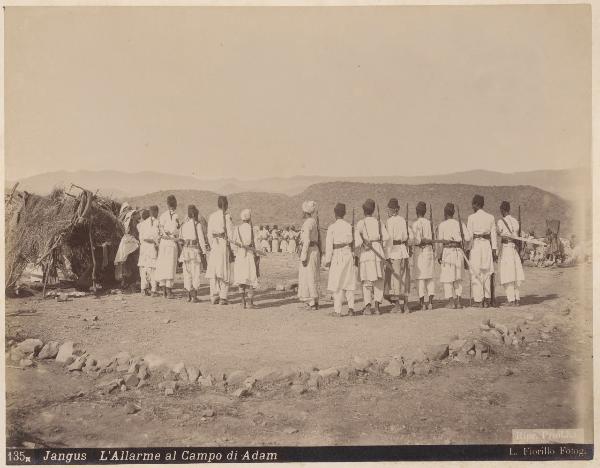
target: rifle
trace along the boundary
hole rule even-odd
[[[406,212],[405,221],[407,237],[406,243],[409,257],[412,255],[412,246],[409,245],[410,236],[409,232],[408,215],[409,214],[408,207],[408,203],[406,203]]]
[[[371,242],[364,239],[361,232],[359,232],[363,245],[364,245],[375,254],[378,258],[384,262],[388,261],[376,250],[372,247]],[[391,273],[394,277],[398,279],[398,281],[402,282],[402,280],[399,274],[397,273],[392,269],[390,269]]]
[[[383,250],[383,241],[381,224],[380,215],[379,205],[377,203],[377,215],[378,227],[378,231],[380,243]]]
[[[256,253],[257,251],[255,244],[255,242],[254,231],[252,222],[250,219],[251,239],[251,247],[254,251],[254,258],[256,269],[256,273],[258,278],[260,275],[259,270],[260,262],[260,258],[259,254]]]
[[[472,284],[470,264],[468,262],[465,250],[465,240],[464,235],[463,226],[460,214],[460,209],[457,204],[457,210],[459,226],[461,238],[461,247],[463,252],[464,258],[465,266],[468,266],[469,274],[469,305],[472,306]]]
[[[430,203],[429,207],[430,217],[431,236],[431,240],[434,241],[435,239],[435,235],[433,222],[432,213],[432,207]],[[432,247],[433,249],[433,246]]]
[[[352,218],[351,232],[352,234],[352,243],[351,250],[353,255],[353,259],[355,267],[359,267],[359,259],[355,254],[355,210],[353,207]]]
[[[521,224],[522,226],[521,217],[521,207],[519,204],[518,209],[518,220],[519,226],[518,231],[517,233],[518,237],[522,237],[522,229]],[[521,256],[522,246],[523,248],[522,243],[519,243],[517,247],[518,247],[519,258]]]
[[[224,229],[224,237],[226,245],[226,254],[228,259],[228,263],[230,263],[234,261],[235,260],[235,256],[231,248],[229,237],[227,231],[226,217],[225,212],[225,208],[222,208],[223,227]],[[229,272],[227,277],[228,279],[229,277]]]
[[[317,242],[318,246],[319,258],[320,259],[322,255],[321,248],[321,239],[319,225],[319,219],[318,210],[316,210],[316,217],[317,237]]]

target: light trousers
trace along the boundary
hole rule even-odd
[[[188,291],[199,288],[200,284],[201,272],[201,263],[194,261],[183,261],[183,272],[184,288]]]
[[[456,296],[461,296],[462,294],[462,282],[463,281],[459,280],[458,281],[443,283],[444,287],[445,297],[448,299],[452,298]]]
[[[140,277],[140,282],[141,290],[143,291],[149,287],[150,287],[152,292],[156,292],[157,288],[157,282],[155,279],[155,268],[149,267],[139,267]]]
[[[172,279],[169,279],[165,280],[161,280],[160,282],[160,286],[164,286],[168,288],[172,288],[174,283],[174,280]]]
[[[472,275],[472,294],[474,302],[481,302],[484,297],[490,299],[491,297],[491,274],[486,274],[482,279],[481,275]]]
[[[336,314],[341,314],[344,296],[345,295],[349,310],[350,309],[354,309],[354,291],[346,290],[338,290],[333,293],[334,306],[334,310]]]
[[[373,299],[379,303],[383,303],[384,289],[384,279],[382,278],[375,281],[363,281],[362,284],[364,304],[373,304]]]
[[[222,299],[227,299],[228,296],[229,284],[220,278],[210,278],[210,295],[214,298],[218,297]]]
[[[435,294],[435,287],[433,278],[426,279],[418,279],[417,282],[419,298],[431,296]]]
[[[518,282],[512,282],[504,284],[505,294],[506,292],[507,299],[510,303],[516,300],[520,300],[520,292]]]

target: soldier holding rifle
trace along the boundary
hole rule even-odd
[[[414,242],[413,271],[413,277],[417,282],[420,305],[420,310],[433,309],[433,300],[435,292],[434,279],[433,281],[434,264],[433,240],[434,236],[432,220],[425,219],[426,209],[426,204],[420,200],[416,207],[417,220],[413,224],[412,228],[415,238]]]
[[[320,288],[319,283],[320,261],[320,251],[318,225],[314,215],[317,207],[315,201],[305,201],[302,205],[304,220],[301,231],[300,238],[301,247],[300,256],[298,290],[298,296],[308,309],[315,310],[319,309],[319,298]]]
[[[498,234],[500,235],[501,239],[502,248],[499,265],[500,269],[500,283],[504,286],[508,302],[508,306],[520,306],[520,285],[524,280],[524,273],[517,245],[518,241],[514,240],[515,235],[520,238],[520,222],[510,215],[510,203],[504,200],[500,206],[502,217],[497,223]]]
[[[226,196],[219,196],[218,201],[218,210],[212,213],[208,220],[208,225],[207,229],[211,252],[209,256],[206,277],[210,282],[210,288],[211,304],[228,305],[228,293],[229,287],[233,280],[234,258],[231,248],[230,241],[233,237],[233,225],[230,214],[228,212],[228,201]]]
[[[413,234],[409,227],[406,219],[399,215],[399,204],[397,198],[391,198],[388,203],[388,212],[389,216],[387,220],[386,225],[390,238],[388,245],[387,256],[390,260],[391,265],[386,270],[384,292],[387,299],[395,305],[391,312],[399,312],[403,313],[408,310],[408,299],[410,288],[409,245],[413,240]],[[396,272],[397,276],[392,273]]]
[[[205,241],[204,232],[201,224],[198,220],[199,211],[195,205],[188,205],[188,217],[181,227],[180,230],[179,240],[182,245],[181,255],[179,261],[183,263],[183,271],[184,287],[188,293],[188,301],[196,303],[200,302],[197,295],[200,284],[200,280],[202,268],[202,259],[207,253],[207,247]]]

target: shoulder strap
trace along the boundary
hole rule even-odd
[[[510,227],[504,218],[501,218],[501,219],[504,223],[508,230],[509,230],[510,234],[514,234],[513,233]]]

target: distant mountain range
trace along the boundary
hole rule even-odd
[[[240,210],[248,207],[252,209],[255,224],[301,225],[302,220],[301,205],[303,200],[310,199],[318,202],[321,225],[325,228],[333,219],[333,207],[339,200],[346,203],[348,212],[346,219],[350,222],[352,215],[352,208],[356,208],[356,220],[362,217],[362,204],[366,198],[372,198],[379,204],[382,220],[387,218],[386,206],[390,197],[398,197],[402,207],[401,212],[404,217],[407,202],[409,206],[409,221],[416,219],[415,206],[420,199],[430,203],[433,211],[433,220],[436,225],[443,220],[443,208],[449,200],[459,206],[462,218],[466,221],[467,216],[472,213],[471,200],[475,192],[485,196],[485,209],[499,218],[499,206],[502,200],[510,200],[513,207],[513,214],[516,218],[520,204],[524,230],[534,229],[538,236],[545,233],[547,219],[561,219],[561,233],[581,232],[581,227],[573,224],[575,214],[570,202],[543,190],[530,186],[491,186],[452,184],[429,184],[417,185],[395,184],[379,184],[337,181],[313,184],[300,194],[290,196],[283,194],[256,192],[237,193],[229,196],[231,211],[235,224],[239,222]],[[172,193],[177,197],[179,215],[185,217],[187,204],[195,204],[205,218],[216,209],[217,194],[209,191],[183,190],[171,190],[152,193],[127,199],[132,206],[145,207],[156,204],[163,212],[167,195]]]
[[[568,200],[576,200],[581,193],[591,193],[591,170],[583,168],[559,170],[545,170],[525,172],[506,173],[478,170],[441,175],[419,176],[344,177],[339,178],[324,176],[299,176],[288,178],[278,177],[255,180],[242,180],[231,178],[212,180],[205,180],[191,176],[185,176],[146,171],[135,173],[129,173],[117,171],[59,171],[37,175],[19,180],[19,189],[43,195],[49,193],[56,186],[63,186],[67,189],[73,183],[94,191],[98,190],[105,195],[120,199],[166,190],[203,190],[227,195],[248,192],[259,192],[278,193],[292,196],[300,194],[310,186],[315,184],[335,181],[380,184],[472,184],[480,186],[507,186],[530,185],[555,194]],[[7,181],[7,189],[13,186],[15,181]]]

